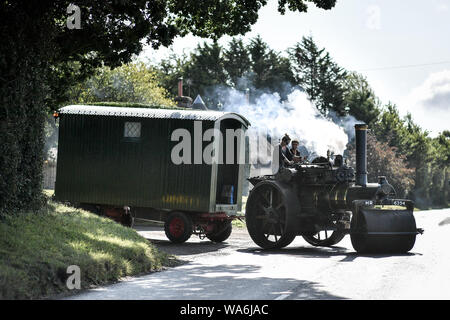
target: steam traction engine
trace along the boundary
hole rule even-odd
[[[332,163],[325,157],[316,158],[311,164],[298,164],[291,168],[281,168],[276,175],[262,176],[248,179],[254,186],[248,198],[246,208],[246,221],[248,232],[255,243],[264,249],[281,248],[290,244],[296,236],[301,235],[309,243],[315,246],[332,246],[341,241],[346,234],[350,234],[352,245],[357,252],[370,252],[374,253],[389,252],[398,253],[407,252],[413,248],[417,233],[423,233],[423,229],[417,229],[413,212],[413,201],[395,199],[395,191],[385,177],[378,177],[378,183],[367,183],[366,135],[367,125],[355,125],[356,137],[356,174],[352,168],[345,165],[342,156],[338,155]]]

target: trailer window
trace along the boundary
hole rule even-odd
[[[127,138],[140,138],[141,134],[141,123],[139,122],[125,122],[124,129],[124,137]]]

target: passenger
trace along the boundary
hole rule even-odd
[[[273,160],[275,160],[275,154],[278,154],[278,168],[273,168],[276,169],[273,171],[278,171],[280,168],[289,166],[294,164],[293,157],[293,156],[288,147],[289,144],[291,140],[289,136],[285,134],[282,139],[279,145],[276,146],[274,150],[273,156]]]
[[[303,159],[301,155],[299,149],[298,151],[299,141],[295,139],[293,141],[292,139],[291,146],[292,146],[290,150],[290,151],[293,156],[293,161],[297,163],[297,162],[301,162]]]

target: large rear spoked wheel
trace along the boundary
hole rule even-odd
[[[288,192],[278,184],[273,182],[265,182],[256,186],[251,192],[247,201],[246,208],[246,222],[247,228],[252,239],[257,245],[265,249],[272,249],[285,247],[293,241],[296,235],[294,222],[292,211],[296,208],[290,208]]]

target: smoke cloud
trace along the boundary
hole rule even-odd
[[[307,154],[302,154],[308,156],[310,160],[317,156],[326,156],[328,150],[336,154],[342,154],[346,148],[349,138],[344,129],[331,120],[326,118],[318,112],[317,108],[309,101],[306,93],[296,88],[288,97],[286,101],[280,103],[280,96],[276,93],[271,94],[265,93],[254,99],[255,103],[249,103],[244,93],[230,88],[226,93],[221,95],[227,97],[224,105],[224,111],[236,112],[241,114],[247,118],[251,123],[251,127],[249,131],[250,140],[257,134],[265,133],[273,138],[272,144],[277,144],[286,132],[292,139],[297,138],[300,142],[300,146],[306,148]],[[343,120],[346,125],[352,122],[351,118]]]

